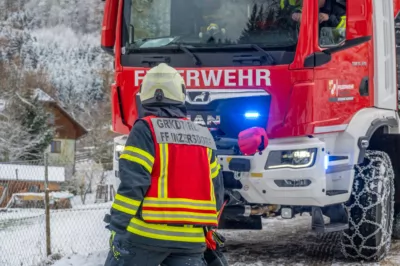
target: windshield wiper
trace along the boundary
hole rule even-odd
[[[201,66],[202,64],[201,60],[192,52],[187,48],[189,47],[180,43],[168,43],[170,44],[156,47],[142,47],[144,48],[129,46],[126,50],[127,54],[130,54],[135,52],[146,51],[153,51],[155,52],[160,51],[164,51],[176,48],[177,49],[192,57],[193,61],[196,66]]]
[[[227,49],[231,48],[236,49],[246,49],[251,48],[260,52],[264,54],[267,62],[267,64],[274,65],[276,64],[276,62],[269,52],[261,48],[259,45],[255,44],[238,44],[234,45],[222,46],[221,48]]]
[[[192,57],[193,61],[196,66],[201,66],[202,64],[201,60],[192,52],[186,47],[189,47],[180,43],[175,43],[176,47],[180,50]],[[165,46],[167,47],[170,45]],[[174,44],[173,42],[172,44]]]

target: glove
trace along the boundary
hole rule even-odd
[[[122,248],[121,247],[121,241],[122,235],[112,230],[111,233],[111,235],[109,239],[109,245],[111,252],[112,252],[115,259],[118,260],[120,259],[121,255],[127,255],[130,253]]]
[[[119,251],[116,247],[114,243],[115,241],[116,232],[115,231],[111,231],[111,235],[109,241],[109,245],[111,252],[112,252],[115,259],[118,260],[120,259],[120,255],[121,255]]]
[[[205,229],[205,234],[207,248],[211,250],[215,250],[224,246],[225,238],[214,230],[213,230],[206,228]]]

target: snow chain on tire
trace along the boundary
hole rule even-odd
[[[360,260],[377,261],[383,259],[390,249],[393,222],[394,204],[394,171],[389,157],[386,153],[378,151],[367,151],[363,163],[355,167],[355,174],[352,193],[349,200],[346,204],[346,208],[349,213],[349,229],[344,231],[342,236],[341,247],[342,254],[347,258]]]

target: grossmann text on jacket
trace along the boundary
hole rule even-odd
[[[188,120],[165,118],[152,118],[151,120],[154,130],[156,137],[157,143],[187,144],[188,145],[198,145],[206,147],[213,149],[216,149],[216,145],[212,136],[208,129],[208,128],[200,126]]]

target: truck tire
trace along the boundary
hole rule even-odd
[[[349,214],[349,229],[343,231],[341,243],[341,249],[342,253],[346,258],[369,261],[379,261],[384,258],[390,249],[393,222],[394,208],[394,171],[389,157],[386,153],[379,151],[367,151],[363,163],[355,167],[355,175],[352,192],[349,200],[346,204],[346,208]]]

